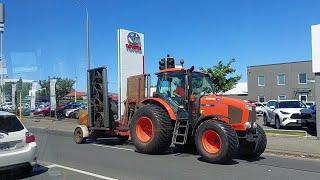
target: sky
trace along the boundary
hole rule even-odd
[[[86,90],[86,84],[85,8],[88,8],[90,23],[91,67],[107,66],[111,92],[117,90],[117,29],[122,28],[140,32],[145,34],[145,61],[146,72],[152,74],[158,71],[158,63],[159,59],[169,54],[177,59],[184,59],[186,68],[193,65],[197,68],[213,66],[220,60],[226,62],[232,58],[237,59],[234,65],[237,74],[242,76],[241,82],[245,82],[247,78],[246,73],[247,66],[254,65],[305,60],[311,60],[311,25],[320,23],[320,0],[222,0],[195,1],[183,0],[137,0],[133,1],[119,0],[30,0],[26,1],[16,0],[3,0],[5,8],[4,56],[8,70],[8,77],[13,78],[22,77],[28,79],[38,80],[56,76],[77,79],[77,86],[79,90]]]

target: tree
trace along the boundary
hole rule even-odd
[[[209,74],[209,75],[212,80],[214,84],[214,88],[215,93],[223,93],[233,88],[234,88],[237,83],[241,78],[241,76],[237,75],[232,76],[236,71],[237,70],[233,68],[232,65],[235,61],[235,59],[231,59],[227,64],[224,64],[220,59],[217,64],[213,66],[213,68],[210,67],[206,68],[201,67],[200,70],[205,73]]]
[[[56,88],[56,95],[57,103],[59,103],[59,101],[63,99],[63,97],[72,91],[74,91],[73,86],[75,82],[74,80],[67,78],[61,79],[63,78],[58,77],[54,77],[53,79],[57,79]],[[37,93],[38,96],[46,97],[49,98],[50,96],[50,81],[48,80],[40,80],[39,83],[41,87],[41,88]]]

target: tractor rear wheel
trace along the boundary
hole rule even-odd
[[[153,104],[149,104],[144,106],[137,110],[135,114],[133,115],[130,127],[131,139],[136,148],[138,152],[149,154],[159,154],[164,152],[168,149],[171,144],[173,131],[173,126],[169,117],[166,111],[161,107]]]
[[[229,161],[237,155],[239,142],[238,141],[237,135],[234,129],[229,125],[225,123],[213,120],[207,120],[200,124],[197,129],[195,137],[196,145],[197,149],[199,153],[205,161],[213,163],[225,163]]]
[[[257,125],[256,133],[257,133],[258,138],[256,142],[250,142],[243,140],[245,141],[240,141],[239,150],[240,155],[244,157],[251,158],[257,158],[265,151],[267,143],[267,140],[266,135],[263,129],[260,125]]]

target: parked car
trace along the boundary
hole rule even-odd
[[[40,106],[36,108],[33,112],[33,115],[37,115],[48,116],[50,115],[50,106],[40,105]]]
[[[1,105],[1,110],[6,111],[11,111],[15,109],[15,108],[12,103],[13,102],[6,102]]]
[[[312,123],[315,123],[315,119],[312,114],[314,112],[310,109],[306,108],[306,105],[301,102],[297,100],[270,100],[265,107],[265,110],[263,116],[264,125],[273,125],[278,129],[285,126],[305,126]]]
[[[264,105],[262,103],[258,102],[255,103],[256,109],[257,116],[258,115],[263,115],[264,109]]]
[[[315,102],[313,101],[306,101],[308,102],[304,102],[304,103],[307,107],[308,108],[309,108],[315,104]]]
[[[37,162],[37,155],[36,157],[37,146],[35,136],[31,134],[17,117],[17,116],[11,113],[3,111],[0,111],[0,169],[1,171],[19,167],[23,168],[27,173],[31,172],[33,168]]]
[[[65,112],[65,116],[68,117],[78,119],[79,117],[79,110],[82,109],[86,109],[86,106],[82,105],[81,105],[77,107],[72,109],[66,109]]]

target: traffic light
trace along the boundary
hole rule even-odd
[[[175,61],[173,57],[167,57],[167,68],[175,68]]]
[[[169,68],[175,68],[175,62],[174,58],[169,56],[168,54],[166,58],[162,58],[159,62],[159,70],[163,70]]]
[[[164,58],[160,60],[159,63],[159,70],[163,70],[166,69],[166,59]]]

